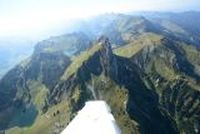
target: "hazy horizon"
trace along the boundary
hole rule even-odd
[[[200,0],[0,0],[0,134],[134,134],[200,134]]]
[[[61,31],[62,34],[62,29],[77,19],[81,19],[107,13],[121,13],[143,11],[177,12],[190,11],[190,10],[199,11],[200,7],[200,3],[198,3],[198,0],[182,0],[184,1],[176,0],[122,0],[124,1],[118,0],[104,0],[97,2],[98,1],[86,0],[40,0],[42,1],[30,0],[25,1],[23,0],[12,0],[8,1],[0,1],[0,38],[16,36],[23,37],[35,37],[35,36],[39,37],[44,35],[50,35],[57,30],[57,34]]]

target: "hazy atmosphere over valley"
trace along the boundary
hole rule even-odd
[[[96,134],[200,134],[200,4],[199,0],[103,0],[99,1],[91,0],[0,0],[0,134]]]

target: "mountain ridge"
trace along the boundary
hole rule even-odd
[[[84,47],[77,47],[76,52],[71,55],[66,55],[64,51],[71,51],[67,48],[75,43],[66,43],[68,39],[59,41],[59,36],[49,40],[53,40],[55,44],[51,45],[48,40],[43,44],[37,45],[35,51],[31,57],[6,74],[4,78],[0,80],[0,104],[2,104],[0,108],[0,119],[5,121],[0,122],[1,130],[5,130],[8,133],[43,133],[48,134],[61,132],[68,124],[88,100],[105,100],[110,106],[113,114],[123,134],[142,133],[164,133],[168,134],[177,133],[198,133],[200,129],[199,125],[200,99],[200,93],[199,77],[200,79],[199,62],[200,53],[194,44],[187,44],[187,42],[164,33],[162,28],[157,32],[158,25],[155,29],[148,31],[144,31],[143,26],[135,28],[137,20],[128,16],[122,16],[120,36],[124,34],[131,34],[132,38],[127,38],[127,43],[117,45],[109,39],[106,34],[98,39],[88,39],[86,35],[73,33],[69,35],[69,38],[74,37],[76,46],[84,45]],[[142,23],[144,19],[140,17],[138,23],[144,25],[151,29],[153,27]],[[46,51],[45,48],[54,50],[52,51]],[[129,17],[134,20],[129,22]],[[60,37],[65,39],[67,35]],[[116,38],[115,42],[118,42],[118,38]],[[57,45],[62,47],[56,48]],[[11,114],[7,114],[9,110]],[[13,114],[15,110],[17,113]],[[27,119],[31,116],[31,119]]]

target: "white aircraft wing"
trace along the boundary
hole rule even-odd
[[[106,103],[105,101],[88,101],[90,102],[86,102],[86,103],[82,110],[79,111],[77,115],[69,124],[64,130],[61,134],[121,134],[119,127],[118,127],[109,107]]]

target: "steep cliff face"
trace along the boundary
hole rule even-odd
[[[198,133],[199,131],[199,87],[198,80],[199,82],[199,76],[193,64],[197,63],[185,54],[188,46],[179,42],[174,42],[167,38],[159,38],[161,42],[157,44],[153,43],[144,45],[142,49],[129,58],[121,57],[113,54],[107,38],[101,38],[98,44],[102,46],[93,55],[83,62],[76,72],[67,80],[60,83],[54,89],[49,99],[50,103],[55,104],[59,102],[68,95],[73,94],[73,91],[78,87],[83,97],[87,92],[87,95],[72,105],[75,106],[74,112],[81,108],[86,100],[93,99],[101,99],[106,100],[113,110],[114,115],[119,123],[123,133]],[[187,123],[187,127],[183,126]],[[125,124],[129,122],[128,126]]]
[[[69,58],[62,53],[58,52],[53,53],[49,53],[41,52],[42,53],[34,54],[31,58],[31,60],[29,65],[28,66],[29,68],[26,73],[30,78],[30,79],[41,80],[41,82],[47,86],[50,90],[55,84],[59,79],[59,78],[63,73],[65,69],[70,63],[71,62]]]
[[[108,38],[104,37],[103,37],[98,40],[93,47],[98,47],[89,58],[81,62],[79,68],[77,68],[77,70],[69,76],[69,78],[63,81],[62,81],[52,89],[52,94],[50,94],[50,96],[49,101],[52,102],[55,100],[56,101],[57,99],[61,99],[63,98],[59,95],[63,95],[62,91],[63,92],[68,92],[68,90],[75,87],[79,85],[82,85],[83,87],[87,87],[86,86],[85,82],[87,82],[92,79],[92,75],[96,75],[98,76],[102,74],[106,76],[111,76],[115,79],[118,71],[117,68],[116,58],[113,54],[112,52],[111,45],[109,42]],[[92,47],[91,50],[93,49]],[[69,69],[68,67],[67,70]]]
[[[108,101],[108,104],[114,109],[113,111],[114,115],[119,123],[123,133],[155,133],[161,133],[163,129],[167,130],[163,133],[176,133],[177,131],[176,126],[173,126],[173,122],[165,115],[159,110],[158,96],[155,91],[152,90],[147,87],[143,80],[145,75],[137,65],[132,62],[127,58],[120,57],[113,54],[111,49],[110,44],[107,38],[101,38],[98,44],[102,47],[97,51],[90,57],[78,68],[77,72],[72,75],[69,79],[58,84],[52,91],[48,99],[50,104],[56,104],[62,101],[67,96],[67,98],[73,94],[77,86],[81,96],[78,100],[74,101],[72,106],[75,106],[74,112],[83,107],[85,102],[90,99],[102,99]],[[120,98],[115,98],[118,96]],[[130,125],[125,125],[128,123]]]
[[[189,50],[183,49],[186,47],[191,47],[186,45],[179,42],[175,42],[164,38],[161,42],[162,45],[154,46],[148,46],[132,57],[131,60],[139,66],[145,73],[148,80],[149,85],[151,89],[155,91],[158,96],[158,100],[160,111],[166,115],[175,123],[180,133],[198,133],[200,128],[199,127],[199,116],[200,104],[199,79],[199,75],[196,71],[195,67],[194,60],[189,57],[185,54]]]
[[[63,54],[57,53],[36,53],[29,59],[18,65],[12,70],[6,74],[4,78],[0,82],[0,97],[1,95],[0,103],[0,112],[1,110],[0,118],[1,122],[0,123],[1,129],[3,129],[15,126],[25,126],[33,123],[33,122],[37,116],[38,112],[40,111],[39,107],[44,103],[45,95],[55,84],[59,79],[60,75],[62,75],[65,69],[70,63],[70,59]],[[44,95],[44,98],[36,98],[41,95]],[[41,89],[37,88],[41,87]]]
[[[49,133],[59,133],[73,118],[77,111],[81,109],[87,100],[105,100],[110,106],[113,114],[123,134],[142,133],[164,133],[168,134],[177,133],[199,133],[199,127],[200,97],[199,88],[199,72],[198,74],[199,61],[194,58],[199,56],[199,52],[190,46],[180,42],[173,41],[168,38],[151,34],[145,34],[138,38],[133,42],[127,45],[116,49],[114,55],[108,38],[102,37],[97,40],[92,47],[70,59],[65,54],[58,52],[46,52],[34,53],[30,60],[19,65],[7,74],[5,78],[1,80],[1,86],[8,90],[1,89],[1,113],[0,118],[5,121],[1,123],[1,129],[10,128],[14,126],[23,127],[27,125],[31,125],[30,129],[21,130],[18,132],[36,133],[40,132]],[[132,56],[128,50],[133,48],[137,48],[135,53],[133,50]],[[141,42],[144,37],[148,39]],[[40,125],[42,121],[46,125]],[[22,116],[18,117],[19,113]],[[13,114],[15,110],[17,113]],[[138,45],[141,45],[138,49]]]
[[[60,37],[54,37],[39,43],[30,59],[20,64],[8,73],[0,82],[0,129],[12,134],[21,133],[35,134],[40,133],[49,134],[61,132],[68,124],[88,100],[104,100],[108,103],[115,118],[123,134],[129,134],[138,133],[146,134],[163,133],[167,134],[180,133],[199,133],[200,129],[199,123],[200,107],[200,60],[200,52],[191,45],[188,45],[173,36],[169,36],[158,30],[157,27],[142,17],[135,17],[119,15],[117,19],[122,21],[117,21],[109,24],[110,29],[103,29],[111,35],[114,32],[111,43],[116,36],[116,42],[122,39],[122,45],[112,49],[110,41],[107,37],[102,37],[90,44],[87,38],[81,34],[72,34]],[[67,52],[72,50],[73,54],[69,58]]]

